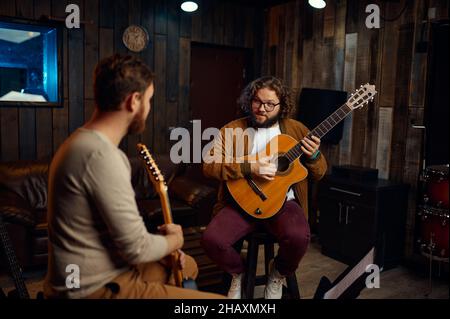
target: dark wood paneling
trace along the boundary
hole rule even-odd
[[[163,0],[156,0],[155,2],[154,0],[155,6],[155,34],[167,34],[167,1]]]
[[[69,100],[65,99],[63,104],[63,108],[53,110],[53,152],[55,153],[59,147],[64,141],[67,137],[68,133],[68,116],[69,118],[68,110],[68,101]]]
[[[390,170],[390,177],[395,181],[402,181],[404,172],[406,145],[406,140],[408,125],[408,109],[410,82],[411,67],[414,27],[411,23],[400,27],[399,34],[399,43],[397,60],[401,60],[403,62],[397,64],[397,76],[395,94],[394,114],[393,117],[394,122],[392,142],[392,146],[395,151],[392,155]]]
[[[99,27],[102,28],[113,28],[114,26],[114,5],[111,4],[111,0],[99,0]],[[145,1],[143,2],[147,2],[149,1]]]
[[[190,45],[192,41],[241,47],[253,47],[258,28],[262,29],[264,23],[263,12],[241,4],[215,0],[200,2],[199,11],[192,13],[185,13],[180,10],[178,1],[116,0],[73,1],[67,0],[14,0],[0,2],[0,14],[10,16],[25,16],[36,19],[44,14],[63,19],[67,15],[65,8],[70,3],[79,4],[81,12],[81,20],[92,21],[92,23],[82,23],[80,29],[63,29],[63,107],[54,109],[1,108],[0,119],[1,160],[48,158],[53,154],[70,133],[83,124],[92,114],[95,108],[92,77],[93,71],[98,60],[116,53],[130,53],[122,43],[123,32],[129,24],[141,24],[148,31],[150,40],[147,48],[138,55],[156,72],[156,95],[152,102],[153,106],[147,124],[147,129],[142,136],[126,137],[119,146],[130,155],[135,154],[135,145],[137,141],[143,141],[150,147],[155,146],[160,151],[167,152],[169,148],[168,126],[185,125],[190,118],[189,89]],[[289,50],[294,50],[296,43],[289,43]],[[260,60],[255,63],[259,74]],[[292,68],[296,61],[291,58]],[[262,49],[263,44],[260,40],[258,44]]]
[[[342,0],[328,1],[325,10],[313,10],[306,0],[294,1],[301,11],[294,15],[299,22],[299,32],[296,36],[288,28],[296,24],[290,21],[291,3],[270,8],[266,14],[264,44],[261,70],[279,76],[296,92],[300,92],[303,87],[341,89],[351,92],[358,86],[367,82],[376,84],[379,95],[369,106],[362,110],[358,110],[345,122],[343,139],[337,147],[322,144],[322,150],[330,165],[343,164],[352,164],[375,168],[379,168],[381,177],[405,182],[411,185],[410,198],[414,198],[417,187],[417,177],[420,173],[421,145],[420,133],[410,129],[411,122],[422,124],[423,109],[425,102],[428,52],[417,52],[416,43],[429,40],[429,33],[423,20],[428,18],[428,8],[436,8],[436,19],[448,18],[448,2],[437,0],[405,0],[390,2],[378,1]],[[391,21],[382,21],[381,30],[369,29],[365,26],[365,7],[371,3],[378,4],[384,17]],[[407,227],[408,237],[406,250],[410,250],[412,245],[412,232],[416,203],[410,199]],[[295,39],[292,47],[297,61],[290,61],[291,38]],[[289,73],[290,66],[297,67],[297,75]]]
[[[324,10],[324,18],[323,37],[325,38],[334,37],[335,33],[335,20],[336,16],[335,11],[335,7],[336,3],[334,2],[329,2],[331,3],[327,3],[327,5]]]
[[[99,31],[99,60],[100,60],[113,54],[114,52],[114,33],[113,29],[107,28],[100,28]],[[92,72],[94,71],[93,69]]]
[[[178,122],[180,126],[186,127],[188,126],[188,122],[191,118],[189,103],[190,76],[190,59],[191,51],[190,40],[187,38],[180,38],[179,49],[179,93],[178,116]]]
[[[84,48],[84,44],[85,26],[78,29],[71,29],[68,33],[68,71],[70,75],[69,80],[68,101],[69,99],[69,135],[84,123],[84,71],[83,66],[85,61],[83,52]],[[78,5],[80,9],[80,18],[84,21],[84,5],[82,0],[74,1],[70,2]]]
[[[62,108],[52,109],[53,134],[52,138],[53,140],[53,153],[55,153],[59,147],[68,136],[68,100],[69,84],[68,49],[68,29],[64,28],[63,31],[63,42],[62,46],[63,62],[63,103]],[[65,8],[69,1],[69,0],[56,1],[52,0],[52,16],[59,17],[65,16]]]
[[[172,0],[167,3],[169,3],[169,7],[167,17],[167,51],[166,53],[168,58],[166,62],[167,62],[166,75],[166,95],[167,101],[171,103],[175,103],[178,99],[179,84],[177,80],[178,79],[179,65],[179,17],[180,11],[177,6],[178,0]],[[173,114],[169,114],[168,117],[170,120],[174,115],[176,119],[176,110]]]
[[[187,13],[181,13],[180,16],[180,28],[179,26],[180,33],[180,37],[190,38],[191,37],[192,29],[192,16],[196,14],[196,13],[189,14]]]
[[[359,18],[364,16],[363,14],[362,16],[362,11],[360,10],[360,6],[361,0],[347,0],[346,31],[348,33],[353,33],[358,32]]]
[[[98,25],[99,9],[99,0],[90,0],[85,2],[84,13],[85,11],[85,19],[88,21],[93,21],[93,24],[86,24],[84,27],[85,31],[84,46],[84,99],[94,99],[93,86],[93,71],[98,61],[99,51],[99,29]]]
[[[85,1],[85,8],[84,6],[85,18],[88,21],[93,21],[93,24],[85,24],[85,31],[84,64],[84,116],[85,120],[89,120],[93,113],[95,108],[93,86],[93,70],[98,62],[99,56],[99,0],[93,0],[91,1]]]
[[[141,24],[148,32],[150,41],[148,46],[141,54],[142,60],[154,70],[154,56],[155,42],[154,38],[155,28],[154,7],[154,3],[149,1],[142,0],[141,15]],[[153,137],[154,133],[153,116],[153,110],[152,110],[148,116],[146,124],[146,128],[142,135],[142,142],[149,147],[153,148]],[[153,109],[154,98],[153,98],[151,102],[152,109]]]
[[[36,111],[34,108],[20,107],[19,110],[19,158],[29,160],[36,158]],[[16,16],[19,17],[29,19],[33,19],[34,17],[33,0],[16,0]]]
[[[167,136],[167,119],[166,114],[167,110],[166,99],[166,63],[167,37],[163,35],[155,35],[155,74],[156,78],[155,85],[155,93],[152,114],[154,131],[153,142],[153,146],[154,152],[159,153],[164,152]]]
[[[397,61],[398,39],[398,21],[394,21],[389,23],[385,23],[383,34],[382,53],[382,62],[381,66],[382,70],[381,81],[379,89],[379,102],[381,106],[386,107],[386,106],[393,107],[394,103],[395,93],[396,67]],[[389,3],[385,6],[384,15],[388,12],[396,12],[400,4],[393,3]]]
[[[115,0],[114,13],[114,53],[126,54],[128,51],[124,45],[122,39],[123,33],[128,25],[129,15],[128,17],[129,11],[129,4],[127,0]],[[121,142],[119,146],[124,152],[128,152],[128,138],[124,138]]]
[[[52,111],[51,108],[40,108],[36,110],[36,158],[40,159],[43,158],[50,158],[53,152],[53,141],[52,137],[53,131]],[[35,19],[39,19],[43,15],[51,15],[51,0],[42,0],[35,4],[34,9],[34,15]]]
[[[128,11],[128,25],[141,25],[141,17],[142,5],[141,0],[129,0],[128,2],[129,6]],[[131,134],[126,137],[127,141],[127,154],[131,156],[137,156],[137,150],[136,145],[143,140],[140,134]],[[128,53],[135,56],[141,57],[142,54],[129,51]]]

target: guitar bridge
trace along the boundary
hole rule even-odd
[[[249,177],[246,178],[247,182],[251,188],[263,201],[267,200],[267,197],[255,182]]]

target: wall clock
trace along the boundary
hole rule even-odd
[[[125,29],[122,39],[125,46],[131,51],[136,52],[140,52],[146,48],[148,44],[149,40],[149,36],[147,32],[143,27],[136,25],[131,25]]]

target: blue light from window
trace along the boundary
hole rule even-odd
[[[49,27],[37,25],[13,23],[0,21],[0,101],[23,102],[33,102],[58,103],[58,64],[57,31],[55,27]]]

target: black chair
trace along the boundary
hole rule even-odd
[[[248,236],[243,239],[248,242],[248,247],[246,264],[246,271],[242,287],[243,297],[247,299],[253,299],[255,286],[264,285],[266,284],[269,273],[269,263],[274,257],[274,245],[277,241],[273,236],[266,232],[257,231],[248,235]],[[284,290],[283,298],[287,297],[291,299],[300,299],[300,293],[295,273],[286,277],[287,291]],[[265,275],[256,276],[256,272],[258,260],[259,245],[264,245]]]

